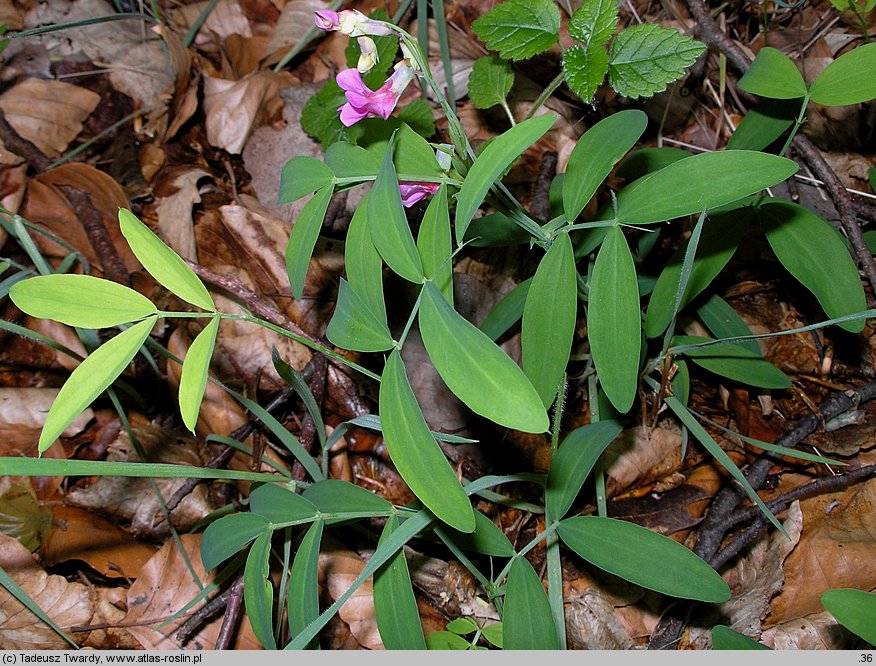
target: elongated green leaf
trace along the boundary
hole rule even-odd
[[[304,156],[297,156],[289,160],[284,166],[281,172],[278,204],[285,204],[293,202],[327,186],[333,184],[335,175],[330,167],[322,161],[312,157]]]
[[[641,526],[621,520],[596,516],[577,516],[560,521],[558,533],[563,542],[585,560],[602,569],[643,587],[675,597],[715,603],[727,601],[731,596],[730,588],[717,572],[686,547],[668,538]]]
[[[383,259],[394,272],[412,282],[419,283],[423,281],[423,268],[403,207],[393,160],[393,140],[389,141],[381,167],[367,201],[367,214],[371,220],[379,220],[380,224],[369,224],[373,243]]]
[[[546,507],[553,519],[560,519],[568,512],[587,478],[602,453],[608,446],[622,431],[622,426],[617,421],[604,420],[577,428],[568,434],[551,461],[545,492]]]
[[[203,534],[200,546],[201,559],[205,570],[210,571],[236,553],[262,533],[268,528],[269,522],[265,517],[251,513],[238,513],[219,518],[208,525]]]
[[[716,294],[712,294],[702,305],[697,308],[697,314],[715,338],[725,338],[747,336],[753,335],[751,331],[742,319],[730,305]],[[744,340],[735,343],[762,357],[761,350],[756,340]]]
[[[646,128],[648,120],[646,114],[639,110],[625,110],[609,116],[590,128],[578,141],[570,156],[563,185],[563,205],[567,221],[571,222],[576,219],[615,165],[637,142]]]
[[[345,243],[345,269],[348,283],[367,305],[372,314],[385,325],[387,320],[383,287],[382,270],[383,266],[381,257],[374,245],[368,225],[367,208],[367,193],[354,213],[349,226]]]
[[[380,166],[378,160],[367,150],[359,146],[340,141],[330,145],[325,154],[325,162],[337,178],[355,178],[363,181],[375,178]]]
[[[157,320],[153,317],[149,317],[117,335],[90,354],[72,373],[60,390],[47,415],[39,440],[38,450],[41,454],[54,443],[72,421],[87,407],[123,372],[145,341]]]
[[[202,400],[205,392],[209,367],[219,326],[220,319],[214,316],[196,337],[190,346],[183,362],[178,394],[179,398],[180,411],[184,424],[189,431],[194,432],[197,421]]]
[[[621,192],[617,201],[619,223],[633,225],[646,224],[668,220],[686,215],[698,214],[704,209],[711,209],[737,200],[783,181],[795,173],[799,167],[796,163],[785,158],[753,151],[726,151],[704,153],[683,159],[641,179]]]
[[[326,212],[334,191],[334,184],[329,184],[318,190],[302,209],[293,227],[287,246],[285,254],[286,267],[290,282],[290,288],[294,297],[298,300],[302,299],[307,269],[323,223]]]
[[[792,384],[791,379],[775,366],[764,359],[761,355],[734,343],[723,343],[688,350],[682,353],[695,363],[715,374],[757,387],[775,389],[789,388]],[[709,338],[694,336],[675,336],[672,341],[672,345],[685,345],[708,341]]]
[[[483,627],[482,632],[483,637],[491,644],[503,650],[504,645],[503,640],[503,626],[501,622],[496,622]]]
[[[558,116],[551,114],[544,114],[525,120],[493,140],[481,153],[469,171],[457,196],[457,204],[455,216],[455,235],[458,243],[462,242],[467,228],[479,206],[492,185],[513,162],[550,129]]]
[[[568,86],[583,102],[590,104],[598,89],[602,85],[609,67],[608,53],[602,45],[596,44],[587,46],[574,45],[564,51],[562,57],[562,65],[565,81]]]
[[[714,650],[770,650],[768,646],[758,643],[747,636],[722,625],[718,625],[712,628],[712,646]]]
[[[821,604],[847,629],[872,645],[876,646],[876,626],[873,621],[876,616],[876,594],[856,589],[832,589],[823,593],[821,597]]]
[[[476,526],[473,510],[466,494],[440,448],[430,432],[406,376],[404,364],[397,349],[390,354],[385,367],[379,391],[379,405],[385,444],[392,460],[401,476],[419,500],[440,519],[463,532],[472,532]]]
[[[350,286],[342,277],[339,284],[338,300],[331,320],[326,330],[326,337],[333,344],[341,348],[364,352],[389,350],[395,344],[386,323],[378,320],[366,303]]]
[[[302,496],[288,489],[272,484],[263,484],[250,493],[250,510],[254,513],[262,516],[274,524],[297,523],[307,522],[315,517],[318,511],[314,505]]]
[[[651,147],[637,149],[633,151],[619,163],[615,173],[618,177],[633,180],[655,172],[680,160],[689,157],[693,154],[682,149],[665,147],[660,148]]]
[[[313,394],[301,374],[281,358],[276,348],[272,346],[271,353],[273,365],[278,374],[287,384],[293,388],[301,400],[312,420],[321,447],[325,450],[327,437],[326,428],[322,416],[320,408],[317,404]]]
[[[836,59],[816,78],[811,87],[811,98],[815,103],[831,106],[848,105],[866,102],[876,97],[876,77],[872,76],[876,68],[876,42],[859,46]]]
[[[267,529],[258,536],[248,554],[244,571],[244,600],[248,619],[255,635],[266,649],[275,650],[277,646],[273,634],[273,623],[272,618],[274,591],[273,586],[269,578],[269,560],[271,545],[272,529]]]
[[[743,237],[747,232],[755,212],[753,208],[747,207],[709,219],[703,226],[692,269],[682,298],[679,305],[681,309],[706,289],[731,259]],[[665,266],[659,277],[650,298],[644,324],[644,330],[647,337],[655,337],[663,333],[672,321],[684,258],[690,241],[684,240]]]
[[[804,207],[790,202],[771,200],[760,205],[761,218],[769,244],[784,267],[814,295],[828,316],[834,318],[867,310],[866,299],[856,266],[840,234],[824,220]],[[843,328],[854,333],[862,332],[865,324],[863,320],[839,324]]]
[[[419,315],[419,328],[425,347],[439,374],[450,390],[475,412],[501,425],[527,432],[545,432],[549,426],[547,415],[538,393],[514,361],[482,332],[456,312],[447,302],[433,283],[427,282],[424,288]]]
[[[433,281],[440,289],[449,303],[453,304],[452,255],[452,244],[447,189],[447,185],[442,185],[432,198],[425,212],[417,238],[417,247],[423,267],[425,277]]]
[[[352,483],[333,479],[327,479],[306,488],[302,496],[318,508],[321,513],[340,513],[371,512],[375,515],[386,515],[392,511],[392,504],[380,496]]]
[[[523,557],[516,557],[512,564],[507,579],[503,617],[503,642],[505,650],[557,650],[561,648],[547,596],[538,575],[528,561]]]
[[[489,247],[504,246],[527,243],[532,240],[532,234],[518,226],[513,220],[504,214],[497,212],[472,219],[465,233],[464,241],[473,247]]]
[[[641,343],[641,321],[638,288],[634,263],[624,235],[619,227],[610,227],[598,254],[592,273],[588,312],[588,333],[593,361],[598,373],[598,377],[606,395],[617,410],[622,413],[629,412],[636,394]]]
[[[448,631],[434,631],[426,637],[427,650],[466,650],[470,647],[470,643],[464,638],[458,635]]]
[[[490,55],[478,59],[473,65],[468,82],[468,96],[477,109],[487,109],[499,104],[503,104],[513,85],[514,79],[514,74],[509,63],[494,55]]]
[[[474,510],[476,526],[474,531],[470,533],[464,533],[447,526],[442,528],[445,536],[463,551],[474,552],[501,557],[512,557],[515,552],[511,543],[500,528],[481,512]]]
[[[204,310],[215,311],[215,306],[211,297],[205,286],[179,255],[178,255],[127,209],[119,209],[120,229],[135,256],[156,281],[181,299]]]
[[[140,293],[115,282],[86,275],[56,274],[34,277],[15,283],[9,291],[10,298],[22,311],[34,317],[53,320],[72,326],[86,328],[104,328],[139,320],[157,312],[155,305]]]
[[[758,106],[749,110],[737,127],[726,146],[727,150],[764,150],[792,126],[800,111],[801,98],[780,100],[768,99],[763,100]]]
[[[374,573],[373,591],[375,614],[379,632],[385,648],[391,650],[426,650],[426,644],[404,550],[400,550]],[[392,532],[398,529],[398,519],[392,515],[386,522],[381,538],[383,543]]]
[[[552,404],[568,363],[575,328],[577,311],[577,274],[572,244],[568,234],[563,233],[557,236],[540,263],[532,280],[523,312],[521,341],[523,370],[538,393],[546,409]]]
[[[516,286],[495,305],[481,324],[480,329],[493,341],[498,339],[522,317],[525,304],[532,281],[531,277]]]
[[[498,4],[489,12],[472,23],[472,28],[477,36],[486,43],[491,50],[498,51],[503,58],[514,60],[525,59],[548,50],[557,41],[560,25],[560,13],[555,3],[550,0],[509,0]]]
[[[770,47],[762,47],[747,72],[737,83],[738,87],[750,93],[773,99],[792,99],[805,97],[807,90],[807,86],[798,68],[790,58],[777,49]]]
[[[618,15],[617,0],[585,0],[584,4],[573,14],[568,24],[569,36],[585,45],[603,46],[612,36],[618,23]]]
[[[318,559],[321,540],[324,528],[324,522],[318,519],[310,527],[300,543],[292,565],[288,584],[287,607],[288,624],[291,636],[297,635],[319,616],[319,598]],[[306,649],[318,649],[319,644],[318,638],[313,638]]]

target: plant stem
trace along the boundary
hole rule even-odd
[[[800,111],[794,125],[779,154],[779,156],[784,156],[797,133],[804,123],[806,119],[805,114],[810,97],[808,92],[803,98],[803,99]]]
[[[535,101],[532,107],[527,114],[525,118],[526,119],[533,117],[538,110],[543,106],[549,97],[557,90],[564,80],[564,72],[561,71],[548,85]]]

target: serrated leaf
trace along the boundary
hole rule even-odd
[[[345,126],[341,123],[338,110],[347,101],[344,92],[337,84],[334,79],[329,79],[317,93],[309,98],[302,109],[300,119],[301,127],[307,134],[321,143],[324,149],[336,142],[345,139],[347,135]]]
[[[538,575],[530,563],[523,557],[518,557],[513,560],[507,579],[503,615],[503,642],[505,650],[556,650],[561,648],[547,596]]]
[[[326,331],[326,338],[337,347],[361,352],[384,351],[390,349],[395,343],[385,322],[379,321],[365,302],[345,280],[341,278],[336,306]]]
[[[641,343],[641,323],[638,287],[634,263],[626,240],[620,228],[615,226],[609,229],[597,256],[592,273],[587,322],[592,358],[605,393],[618,412],[625,413],[630,409],[636,394]]]
[[[384,440],[390,456],[400,475],[420,501],[440,519],[463,532],[472,532],[475,527],[474,513],[467,496],[445,456],[430,432],[406,376],[404,364],[397,349],[390,354],[385,366],[379,390],[379,406]]]
[[[87,275],[56,274],[28,278],[14,284],[8,294],[19,309],[34,317],[53,320],[72,326],[84,328],[105,328],[139,320],[157,312],[156,306],[142,294],[118,283]]]
[[[487,109],[499,104],[503,104],[513,85],[514,79],[514,74],[508,62],[494,55],[489,55],[478,59],[473,65],[468,82],[468,96],[477,109]]]
[[[432,198],[427,207],[417,236],[417,249],[421,259],[425,277],[436,283],[449,303],[453,304],[453,265],[451,260],[452,250],[452,238],[448,202],[447,185],[443,184]]]
[[[253,490],[250,495],[250,509],[252,513],[262,516],[273,524],[296,523],[303,523],[312,520],[318,513],[317,508],[310,502],[302,496],[286,488],[273,484],[263,484]]]
[[[489,12],[472,23],[472,28],[477,36],[486,43],[490,50],[498,51],[502,58],[513,60],[522,60],[548,50],[555,44],[559,36],[560,20],[559,10],[553,0],[509,0],[498,4]]]
[[[200,549],[201,560],[206,571],[210,571],[236,553],[266,530],[270,522],[264,517],[250,513],[237,513],[222,517],[210,523],[205,530],[201,540]]]
[[[319,598],[318,559],[321,540],[324,528],[324,522],[318,519],[309,528],[299,544],[290,572],[287,590],[287,617],[291,636],[297,635],[319,616]],[[307,649],[318,649],[319,640],[315,638],[308,644]]]
[[[427,282],[424,287],[419,314],[419,328],[426,349],[441,378],[451,391],[474,412],[506,427],[533,433],[545,432],[549,426],[547,415],[538,393],[515,362],[483,333],[454,310],[433,283]]]
[[[323,223],[324,218],[334,191],[334,184],[328,184],[316,192],[310,200],[302,208],[294,225],[287,246],[285,256],[286,267],[293,296],[298,300],[302,298],[307,269]]]
[[[820,74],[812,84],[810,89],[812,101],[819,104],[831,106],[848,105],[866,102],[876,97],[876,42],[859,46],[836,59]]]
[[[718,603],[729,600],[731,596],[730,588],[720,575],[704,561],[686,547],[668,538],[639,525],[621,520],[597,516],[577,516],[560,521],[558,533],[563,542],[585,560],[602,569],[645,588],[679,598]]]
[[[624,29],[613,40],[611,45],[609,71],[612,87],[621,95],[632,98],[647,97],[662,91],[671,83],[683,75],[685,68],[690,67],[705,49],[705,45],[672,29],[652,23],[646,23]]]
[[[770,650],[768,646],[758,643],[747,636],[722,625],[718,625],[712,628],[712,646],[714,650]]]
[[[822,604],[839,622],[842,626],[872,645],[876,646],[876,627],[873,620],[876,615],[876,594],[856,589],[832,589],[823,593],[820,599]]]
[[[794,99],[804,97],[807,92],[807,86],[798,68],[790,58],[780,51],[772,47],[762,47],[747,72],[737,83],[738,87],[750,93],[773,99]]]
[[[584,102],[590,104],[599,87],[603,82],[609,66],[608,55],[603,45],[592,45],[586,47],[575,45],[563,52],[562,65],[565,81],[569,88]]]
[[[155,317],[149,317],[115,336],[94,351],[76,367],[58,393],[49,411],[41,432],[38,447],[39,454],[45,452],[61,435],[70,423],[104,391],[126,368],[145,341],[155,324]]]
[[[194,432],[207,383],[209,367],[219,326],[219,318],[214,316],[196,337],[186,353],[183,363],[178,392],[180,411],[184,424],[189,431]]]
[[[585,0],[584,4],[574,13],[569,22],[569,36],[587,46],[603,46],[613,35],[618,22],[617,0]]]
[[[780,389],[789,388],[792,384],[791,380],[780,370],[757,354],[740,345],[732,343],[723,343],[687,350],[682,353],[696,364],[718,375],[753,386],[770,389]],[[697,336],[674,336],[671,345],[677,346],[707,342],[709,338]]]
[[[177,254],[127,209],[119,209],[119,219],[121,232],[138,260],[156,281],[181,299],[204,310],[215,311],[215,306],[211,297],[205,286],[181,257]]]
[[[334,175],[331,169],[322,161],[309,156],[297,156],[287,161],[281,172],[278,204],[285,204],[293,202],[318,190],[332,183],[334,179]]]
[[[272,530],[268,529],[257,537],[247,556],[243,577],[244,583],[244,600],[247,617],[254,634],[266,649],[276,650],[277,646],[273,634],[273,624],[272,620],[274,591],[269,575],[270,570],[269,561],[271,545]]]

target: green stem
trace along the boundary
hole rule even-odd
[[[399,340],[396,345],[400,352],[408,335],[419,310],[423,292],[423,289],[421,288],[416,301],[413,307]]]
[[[516,126],[516,122],[510,109],[507,103],[507,100],[503,99],[501,103],[501,106],[505,112],[509,120],[512,127]]]
[[[560,546],[558,537],[555,532],[551,532],[546,538],[546,547],[548,598],[560,645],[566,646],[566,634],[564,610],[562,566],[560,554]],[[557,451],[566,392],[566,379],[565,374],[557,391],[551,431],[551,440],[552,456]],[[555,519],[550,512],[547,501],[545,504],[545,518],[546,524],[555,524]]]
[[[522,557],[536,546],[541,540],[546,538],[556,531],[559,523],[554,522],[547,525],[546,530],[537,535],[509,560],[494,580],[496,585],[504,579],[508,574],[515,558]]]
[[[803,99],[800,111],[793,127],[782,149],[779,154],[779,156],[784,156],[796,134],[805,121],[805,114],[811,94],[807,91],[807,92]]]
[[[526,119],[532,118],[535,114],[553,93],[557,90],[564,80],[564,72],[561,71],[548,85],[535,101],[532,107],[527,114],[525,118]]]

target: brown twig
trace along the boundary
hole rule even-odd
[[[536,219],[547,222],[551,217],[550,204],[550,186],[555,177],[558,164],[558,154],[553,151],[548,151],[543,154],[539,173],[535,184],[534,191],[530,208],[530,212]]]
[[[202,607],[191,615],[188,619],[177,631],[175,637],[180,644],[184,644],[206,622],[221,611],[227,604],[230,608],[231,600],[235,595],[235,586],[240,585],[240,592],[242,593],[243,576],[241,574],[229,588],[217,595]],[[217,638],[217,650],[218,648],[218,640]]]
[[[230,646],[240,618],[243,599],[244,585],[243,573],[241,573],[229,590],[228,602],[225,611],[222,624],[216,640],[215,650],[226,650]]]

